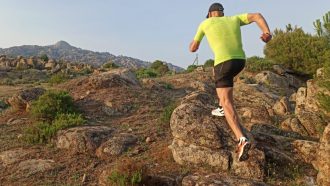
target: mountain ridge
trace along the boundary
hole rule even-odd
[[[77,47],[71,45],[65,41],[61,40],[52,45],[41,46],[37,45],[27,45],[15,46],[7,48],[0,48],[0,55],[5,55],[14,57],[19,56],[29,57],[34,56],[40,56],[46,54],[49,58],[57,60],[61,60],[70,62],[74,62],[88,64],[95,66],[100,66],[105,63],[111,61],[121,66],[132,69],[143,68],[149,67],[151,64],[151,62],[141,60],[136,58],[120,55],[116,56],[108,52],[100,52],[88,50]],[[170,69],[176,71],[180,71],[185,70],[178,66],[174,65],[170,63],[166,63]]]

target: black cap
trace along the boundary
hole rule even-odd
[[[223,11],[224,10],[223,6],[219,3],[213,3],[210,7],[207,15],[206,18],[209,18],[209,12],[216,11]]]

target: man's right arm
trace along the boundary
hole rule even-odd
[[[257,13],[250,13],[246,16],[248,17],[248,21],[251,23],[252,22],[256,22],[259,27],[263,33],[261,38],[264,42],[268,42],[271,38],[270,30],[267,23],[265,19],[262,15],[263,14]]]

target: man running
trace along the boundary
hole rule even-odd
[[[237,149],[239,161],[245,160],[249,149],[251,145],[249,141],[242,131],[241,126],[237,112],[235,109],[233,101],[233,80],[236,75],[242,71],[245,66],[246,57],[242,45],[241,32],[240,27],[251,23],[256,22],[262,32],[261,39],[266,43],[271,40],[272,37],[266,21],[260,13],[250,13],[231,16],[224,16],[224,7],[219,3],[215,3],[210,6],[207,17],[207,19],[200,24],[196,34],[190,46],[190,51],[195,52],[198,50],[200,43],[205,35],[212,50],[215,56],[214,63],[214,74],[216,90],[219,100],[219,108],[212,111],[212,114],[218,116],[225,116],[228,123],[235,135],[238,141]]]

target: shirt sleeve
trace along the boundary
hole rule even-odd
[[[194,42],[195,41],[201,42],[205,34],[202,27],[202,23],[201,25],[199,25],[197,32],[194,38]]]
[[[247,13],[238,15],[237,16],[240,21],[240,26],[242,26],[246,25],[250,23],[248,19],[248,14]]]

